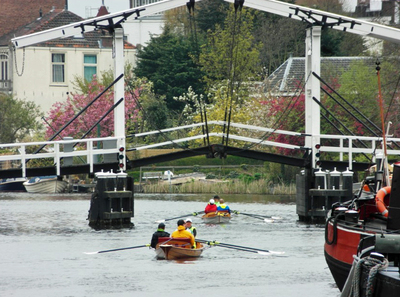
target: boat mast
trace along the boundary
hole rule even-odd
[[[387,149],[386,136],[385,125],[384,121],[385,121],[383,109],[383,99],[381,90],[380,69],[381,69],[379,60],[376,63],[376,67],[378,83],[378,95],[380,111],[382,130],[383,143],[383,147],[384,157],[380,165],[380,171],[384,171],[386,186],[390,185],[389,173],[387,155]]]

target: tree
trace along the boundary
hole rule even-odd
[[[209,89],[211,89],[215,82],[225,81],[227,83],[233,83],[236,89],[245,88],[242,83],[258,79],[257,67],[258,67],[260,44],[256,43],[252,34],[253,18],[249,11],[244,8],[238,11],[231,10],[228,15],[223,28],[217,25],[215,32],[210,32],[207,43],[202,46],[202,51],[200,55],[200,62],[205,75],[204,79]]]
[[[253,81],[258,79],[257,74],[257,70],[259,58],[259,44],[255,43],[252,34],[253,17],[246,8],[236,12],[230,11],[223,27],[216,25],[216,32],[209,32],[207,44],[203,45],[199,60],[205,74],[204,80],[207,84],[207,88],[208,97],[203,96],[191,89],[183,96],[177,99],[182,102],[186,102],[186,106],[184,110],[185,114],[182,118],[189,119],[194,119],[195,123],[201,121],[200,105],[203,111],[206,110],[208,120],[216,120],[237,121],[242,123],[246,123],[250,120],[248,111],[250,106],[253,106],[253,98],[249,97],[250,89]],[[217,128],[212,131],[217,131],[223,128]]]
[[[352,105],[361,111],[369,119],[380,127],[380,115],[377,97],[378,93],[378,86],[376,72],[371,62],[367,65],[363,60],[358,62],[353,62],[349,69],[340,76],[339,81],[340,86],[336,91]],[[357,135],[363,135],[372,136],[372,134],[352,117],[335,103],[331,99],[327,98],[326,103],[330,110],[335,110],[340,119],[351,131]],[[376,132],[376,128],[372,130]],[[343,104],[347,107],[349,105]]]
[[[50,125],[46,131],[46,137],[49,138],[75,116],[80,111],[84,108],[107,87],[95,77],[92,81],[87,83],[86,93],[75,93],[64,102],[58,102],[53,105],[49,113],[48,118]],[[82,114],[60,133],[61,138],[68,136],[76,138],[81,138],[114,104],[114,96],[112,87],[98,99]],[[125,120],[127,124],[127,130],[132,122],[136,120],[138,112],[135,99],[130,92],[125,92],[124,101],[120,103],[125,105]],[[112,111],[100,122],[101,129],[100,133],[95,129],[86,136],[88,137],[104,137],[113,135],[114,129],[114,116]]]
[[[138,61],[137,66],[134,71],[135,75],[140,78],[146,78],[152,82],[154,87],[154,93],[158,96],[165,96],[168,109],[174,111],[180,112],[183,107],[179,102],[173,100],[173,96],[179,96],[185,92],[190,86],[198,92],[202,92],[204,88],[203,84],[200,80],[203,74],[193,58],[193,54],[194,50],[190,41],[182,35],[173,32],[172,28],[165,27],[163,33],[158,37],[151,37],[150,41],[146,47],[138,52]]]
[[[40,131],[43,129],[43,125],[37,120],[43,116],[43,114],[40,110],[40,107],[33,102],[14,98],[11,96],[0,93],[0,143],[12,143],[22,141],[24,137],[33,132]]]
[[[228,3],[222,0],[204,0],[199,2],[196,7],[197,11],[196,18],[197,26],[202,33],[205,34],[210,31],[213,32],[215,31],[217,26],[223,28],[230,7]]]
[[[259,25],[255,27],[255,34],[256,40],[262,42],[262,47],[260,51],[261,55],[260,54],[261,63],[259,63],[265,67],[263,75],[269,75],[274,71],[291,55],[298,57],[304,56],[305,48],[305,33],[306,25],[296,20],[289,19],[284,17],[263,13],[256,19]]]

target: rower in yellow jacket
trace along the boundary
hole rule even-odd
[[[177,223],[178,227],[171,235],[172,238],[190,238],[191,246],[192,248],[196,248],[196,246],[195,239],[193,235],[190,231],[186,230],[185,223],[185,222],[183,219],[179,219]]]

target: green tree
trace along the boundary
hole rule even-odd
[[[196,7],[197,11],[196,18],[197,26],[202,33],[205,34],[209,31],[214,32],[217,26],[223,28],[228,12],[230,7],[228,3],[222,0],[204,0],[199,2]]]
[[[252,34],[253,26],[253,17],[249,11],[244,9],[236,11],[230,10],[226,19],[224,27],[217,25],[215,32],[210,33],[208,37],[207,44],[202,45],[202,50],[200,56],[200,63],[205,74],[204,79],[209,89],[217,82],[225,81],[234,84],[236,89],[245,88],[243,84],[245,82],[253,81],[258,79],[257,70],[258,65],[260,44],[256,43]]]
[[[198,95],[190,89],[185,95],[180,97],[179,101],[186,102],[190,106],[196,106],[195,110],[188,108],[184,110],[189,113],[184,117],[188,119],[192,118],[197,122],[201,121],[200,108],[195,105],[199,102],[203,103],[203,110],[206,110],[208,120],[227,120],[235,121],[243,123],[247,123],[250,119],[248,111],[254,99],[249,96],[251,86],[253,81],[257,80],[257,70],[259,58],[259,44],[255,42],[252,34],[253,16],[248,10],[244,9],[236,12],[233,10],[229,11],[227,18],[223,27],[216,25],[216,32],[209,32],[207,43],[202,46],[200,57],[199,61],[205,74],[204,80],[207,84],[208,104],[204,104],[204,97]]]
[[[43,130],[43,125],[38,121],[44,114],[40,111],[40,107],[33,102],[14,98],[11,96],[0,93],[0,143],[13,143],[18,141],[22,141],[23,138],[33,132]]]
[[[336,91],[351,104],[358,109],[369,119],[380,127],[380,115],[378,101],[378,85],[376,73],[373,63],[360,60],[361,61],[353,62],[349,69],[340,76],[339,81],[339,87]],[[326,98],[326,104],[330,110],[335,110],[335,113],[339,118],[351,131],[357,135],[365,135],[372,136],[370,132],[367,130],[346,112],[329,98]]]
[[[189,39],[180,34],[176,33],[170,28],[166,26],[163,33],[158,37],[151,37],[150,41],[146,47],[138,52],[138,62],[134,72],[137,77],[142,78],[146,77],[153,83],[154,89],[154,93],[158,96],[165,96],[168,109],[173,111],[180,112],[183,107],[181,103],[173,99],[174,96],[179,96],[185,92],[190,86],[198,92],[203,92],[203,84],[200,80],[202,73],[200,69],[196,64],[193,55],[194,50],[192,44]]]

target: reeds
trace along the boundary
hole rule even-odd
[[[143,185],[143,189],[145,193],[209,193],[232,194],[259,194],[294,195],[296,190],[295,184],[291,184],[287,185],[282,183],[280,184],[273,184],[272,182],[265,180],[257,180],[249,183],[238,179],[231,180],[214,182],[216,181],[205,180],[194,180],[178,185],[169,184],[165,182],[146,184]]]

